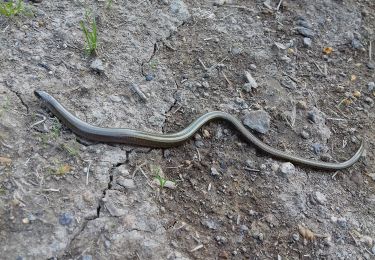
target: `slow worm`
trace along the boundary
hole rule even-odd
[[[61,105],[57,100],[47,93],[43,91],[34,91],[35,94],[58,119],[76,134],[89,140],[112,143],[119,143],[158,148],[166,148],[180,145],[190,138],[206,123],[213,120],[222,120],[231,124],[237,131],[241,133],[244,138],[247,142],[251,143],[261,150],[277,158],[298,164],[324,170],[340,170],[351,166],[359,160],[364,150],[364,146],[363,142],[358,150],[349,160],[339,163],[335,163],[312,160],[289,154],[271,147],[263,142],[254,135],[236,118],[230,114],[218,111],[209,112],[199,117],[184,129],[176,133],[160,134],[124,128],[104,128],[91,125],[81,120],[72,114]]]

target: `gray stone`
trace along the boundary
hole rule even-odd
[[[293,240],[295,241],[299,241],[300,237],[299,234],[295,233],[292,235]]]
[[[214,221],[210,219],[204,219],[206,220],[202,220],[201,223],[204,226],[208,228],[213,230],[217,230],[219,227],[219,225]]]
[[[216,236],[215,239],[219,245],[222,245],[227,243],[228,239],[226,237],[222,236]]]
[[[171,12],[175,14],[179,20],[180,19],[183,23],[184,22],[190,18],[190,14],[188,9],[184,1],[180,0],[175,0],[171,2],[170,7]]]
[[[307,47],[311,47],[312,43],[312,42],[311,38],[305,37],[303,40],[304,46]]]
[[[121,176],[119,176],[116,182],[121,186],[127,189],[132,189],[136,188],[136,187],[135,183],[133,179],[124,178]]]
[[[375,68],[375,63],[371,61],[367,63],[367,67],[372,70],[373,69]]]
[[[295,28],[297,29],[297,30],[299,34],[300,34],[306,37],[310,38],[314,38],[315,34],[311,29],[300,26],[299,26]]]
[[[94,258],[90,255],[82,255],[81,260],[91,260]]]
[[[95,71],[99,73],[100,73],[104,72],[104,68],[103,63],[99,58],[97,58],[90,64],[90,68]]]
[[[323,148],[321,144],[317,143],[316,143],[312,144],[312,146],[313,150],[316,155],[320,154]]]
[[[271,118],[267,112],[262,110],[257,110],[259,111],[252,111],[248,113],[244,116],[243,123],[243,124],[247,126],[251,129],[263,134],[264,134],[269,131],[270,125],[270,118]]]
[[[375,255],[375,243],[371,250],[374,255]]]
[[[310,134],[306,131],[304,129],[301,133],[302,138],[306,139],[310,138]]]
[[[301,19],[297,21],[297,25],[305,28],[311,29],[312,27],[312,25],[310,23],[303,19]]]
[[[316,192],[315,193],[315,199],[319,204],[324,205],[325,205],[327,201],[326,196],[322,193],[318,191]]]
[[[59,223],[64,226],[68,226],[69,225],[73,222],[73,215],[69,213],[62,213],[64,214],[60,215],[59,219]]]
[[[367,86],[368,86],[368,91],[370,91],[370,92],[374,91],[375,87],[375,83],[373,82],[369,82]]]
[[[361,41],[355,38],[354,38],[351,43],[352,48],[355,49],[360,49],[364,48],[364,47],[361,42]]]
[[[289,162],[285,162],[287,163],[282,163],[279,169],[282,174],[287,175],[293,174],[295,171],[295,166],[291,163]]]
[[[121,97],[120,97],[116,95],[110,95],[109,97],[111,101],[116,102],[121,102]]]
[[[211,168],[211,175],[214,176],[220,176],[220,174],[217,170],[216,168],[212,167]]]

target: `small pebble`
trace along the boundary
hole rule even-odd
[[[314,38],[315,34],[311,29],[300,26],[296,27],[296,28],[299,34],[301,34],[303,36],[310,38]]]
[[[254,64],[251,64],[250,67],[251,70],[255,71],[257,68],[258,67]]]
[[[222,245],[227,243],[227,238],[223,236],[216,236],[215,239],[219,245]]]
[[[31,221],[27,218],[23,218],[22,220],[23,224],[29,224],[30,222]]]
[[[317,143],[316,143],[312,145],[313,151],[316,155],[320,154],[323,148],[321,144]]]
[[[123,178],[122,176],[119,176],[116,182],[121,186],[127,189],[132,189],[136,188],[136,186],[134,180],[132,179]]]
[[[375,68],[375,63],[371,61],[367,63],[367,67],[372,70],[373,69]]]
[[[322,193],[318,191],[316,192],[315,193],[315,198],[318,203],[322,205],[325,205],[327,201],[326,196]]]
[[[279,168],[279,165],[276,163],[272,163],[271,168],[271,169],[273,172],[277,172]]]
[[[217,170],[216,168],[212,167],[211,168],[211,175],[214,176],[220,176],[220,174]]]
[[[371,250],[374,255],[375,255],[375,243],[374,246],[372,248],[372,250]]]
[[[67,226],[65,225],[70,225],[72,223],[73,219],[73,215],[69,213],[62,213],[64,214],[60,215],[59,219],[59,223],[62,225]]]
[[[293,240],[297,242],[297,240],[298,242],[300,238],[299,234],[295,233],[292,235]]]
[[[103,63],[99,58],[97,58],[91,63],[90,67],[91,69],[99,73],[100,73],[104,72],[104,68]]]
[[[202,134],[204,138],[210,138],[211,136],[209,131],[205,129],[203,130],[203,134]]]
[[[262,110],[257,110],[259,111],[251,111],[244,116],[243,123],[251,129],[263,134],[267,133],[269,131],[270,125],[270,120],[271,118],[267,112]]]
[[[294,173],[295,171],[295,167],[292,163],[288,162],[284,163],[282,163],[280,167],[280,172],[284,174],[285,175],[289,175]]]
[[[81,260],[93,260],[93,257],[90,255],[82,255],[82,256]]]
[[[312,43],[312,42],[311,38],[305,37],[303,40],[304,46],[307,47],[311,47]]]
[[[353,49],[362,49],[364,48],[360,40],[359,40],[355,38],[354,38],[351,43]]]
[[[318,122],[317,121],[317,118],[315,113],[311,111],[309,112],[308,113],[307,118],[314,123]]]
[[[304,129],[301,133],[302,138],[306,139],[310,138],[310,134],[306,131]]]
[[[300,26],[310,29],[312,28],[312,25],[304,19],[300,19],[297,21],[297,25]]]
[[[375,102],[374,101],[372,98],[368,97],[366,97],[365,100],[365,102],[371,105]]]
[[[367,86],[368,86],[368,91],[371,92],[375,90],[375,82],[369,82]]]
[[[195,146],[198,148],[204,147],[204,142],[200,140],[196,140],[198,141],[195,141]]]
[[[152,81],[154,79],[154,75],[148,74],[145,76],[146,81]]]
[[[301,101],[298,101],[296,105],[297,107],[297,108],[305,110],[306,108],[307,110],[307,105],[305,101],[299,100]]]
[[[341,217],[337,219],[337,223],[340,227],[344,228],[347,227],[347,220],[345,218]]]

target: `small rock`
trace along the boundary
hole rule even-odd
[[[81,260],[93,260],[93,257],[90,255],[82,255]]]
[[[307,118],[314,123],[317,123],[317,118],[316,114],[312,111],[308,112]]]
[[[176,14],[177,18],[181,20],[183,22],[189,19],[190,18],[190,14],[186,5],[183,0],[173,0],[170,5],[170,9],[172,13]]]
[[[125,177],[130,175],[130,174],[129,170],[125,164],[122,164],[124,165],[119,165],[121,166],[117,167],[117,171],[123,176]]]
[[[219,245],[222,245],[227,243],[227,238],[223,236],[216,236],[215,239]]]
[[[304,19],[300,19],[297,21],[297,25],[303,27],[310,29],[312,28],[312,26],[309,22]]]
[[[121,102],[121,97],[120,97],[116,95],[110,95],[109,97],[111,101],[116,102]]]
[[[368,86],[368,91],[371,92],[375,90],[375,82],[369,82],[367,86]]]
[[[303,110],[307,109],[307,105],[305,101],[301,100],[299,100],[296,105],[297,108],[299,109],[303,109]]]
[[[253,161],[248,159],[248,161],[247,159],[245,163],[246,165],[246,166],[250,168],[254,168],[254,162]]]
[[[245,234],[249,232],[249,228],[245,225],[241,225],[240,228],[240,232],[241,234]]]
[[[359,40],[355,38],[354,38],[351,43],[352,48],[355,49],[363,49],[364,47],[360,41],[361,40]]]
[[[337,218],[337,223],[340,227],[345,228],[347,227],[347,220],[345,218],[341,217],[339,218]]]
[[[311,47],[312,43],[312,42],[311,38],[305,37],[304,36],[303,42],[305,47]]]
[[[250,85],[251,89],[255,88],[253,89],[255,89],[259,86],[258,85],[256,81],[248,71],[245,71],[245,77],[248,82]]]
[[[220,176],[220,174],[217,170],[216,168],[212,167],[211,168],[211,175],[214,176]]]
[[[320,154],[323,148],[321,144],[317,143],[315,143],[312,145],[313,151],[316,155]]]
[[[297,30],[299,34],[300,34],[306,37],[310,38],[314,38],[315,34],[311,29],[300,26],[299,26],[295,28],[297,29]]]
[[[198,148],[204,147],[204,142],[200,140],[196,141],[195,142],[195,146]]]
[[[250,93],[252,90],[252,85],[249,83],[245,83],[242,87],[242,88],[245,92]]]
[[[295,233],[292,235],[293,240],[297,242],[297,240],[298,242],[300,238],[299,234]]]
[[[361,242],[366,244],[366,246],[371,247],[373,243],[373,239],[369,236],[365,235],[361,237],[360,240]]]
[[[279,165],[276,163],[272,163],[271,168],[271,169],[273,172],[277,172],[279,168]]]
[[[304,129],[301,133],[302,138],[306,139],[310,138],[310,134],[306,131]]]
[[[103,63],[99,58],[97,58],[91,63],[90,67],[91,69],[99,73],[100,73],[104,72],[104,68]]]
[[[250,64],[250,69],[254,71],[258,68],[257,67],[255,64]]]
[[[35,221],[37,219],[34,215],[30,213],[28,216],[29,221]]]
[[[202,140],[202,138],[200,134],[196,134],[195,133],[194,138],[196,141],[201,140]]]
[[[145,77],[146,81],[152,81],[154,79],[154,75],[150,74],[147,74]]]
[[[367,63],[367,67],[372,70],[373,69],[375,68],[375,62],[371,61]]]
[[[258,235],[258,239],[261,241],[265,240],[264,239],[264,234],[263,233],[259,233]]]
[[[208,130],[204,129],[202,135],[203,133],[203,137],[207,139],[211,137],[210,132]]]
[[[31,221],[27,218],[23,218],[22,221],[23,224],[29,224],[30,222]]]
[[[374,255],[375,255],[375,244],[372,248],[372,250],[371,250]]]
[[[295,170],[295,166],[291,163],[289,162],[285,162],[287,163],[282,163],[280,167],[280,172],[285,175],[287,175],[294,174]]]
[[[326,196],[322,193],[318,191],[316,192],[315,193],[315,198],[318,203],[322,205],[325,205],[327,201]]]
[[[206,220],[202,220],[201,223],[204,226],[208,228],[213,230],[217,230],[219,226],[215,221],[208,219],[204,219]]]
[[[330,154],[328,153],[324,153],[320,155],[320,159],[325,162],[327,162],[331,161],[332,158]]]
[[[135,183],[133,179],[128,179],[121,176],[120,175],[116,181],[117,183],[118,184],[123,187],[127,189],[132,189],[136,188],[136,187]]]
[[[269,131],[270,125],[270,118],[271,118],[267,112],[262,110],[257,110],[259,111],[251,111],[245,115],[245,116],[243,120],[243,124],[247,126],[251,129],[263,134],[264,134]]]
[[[366,97],[364,101],[370,105],[374,104],[374,100],[371,98],[370,97]]]
[[[59,223],[64,226],[69,225],[73,222],[73,215],[69,213],[62,213],[64,214],[60,215],[59,219]]]

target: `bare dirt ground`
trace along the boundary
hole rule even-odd
[[[318,259],[375,259],[375,156],[374,64],[371,60],[375,25],[375,4],[372,0],[226,1],[167,0],[125,1],[81,1],[46,1],[32,5],[33,16],[0,17],[0,241],[1,259]],[[134,128],[162,133],[178,131],[204,112],[215,110],[227,111],[241,119],[258,110],[265,111],[271,121],[264,134],[256,134],[267,144],[289,153],[319,160],[341,161],[349,158],[364,140],[367,150],[359,162],[349,169],[335,172],[319,171],[296,165],[284,171],[285,163],[259,151],[245,141],[227,124],[220,122],[209,123],[191,140],[174,149],[154,149],[93,143],[77,137],[44,109],[33,94],[33,90],[45,90],[81,119],[98,126]],[[103,67],[99,74],[90,67],[95,57],[85,56],[83,35],[79,23],[90,9],[97,19],[99,46],[96,58],[102,61]],[[161,187],[154,179],[158,174],[175,183],[175,188]],[[249,90],[244,72],[249,71],[259,86]]]

